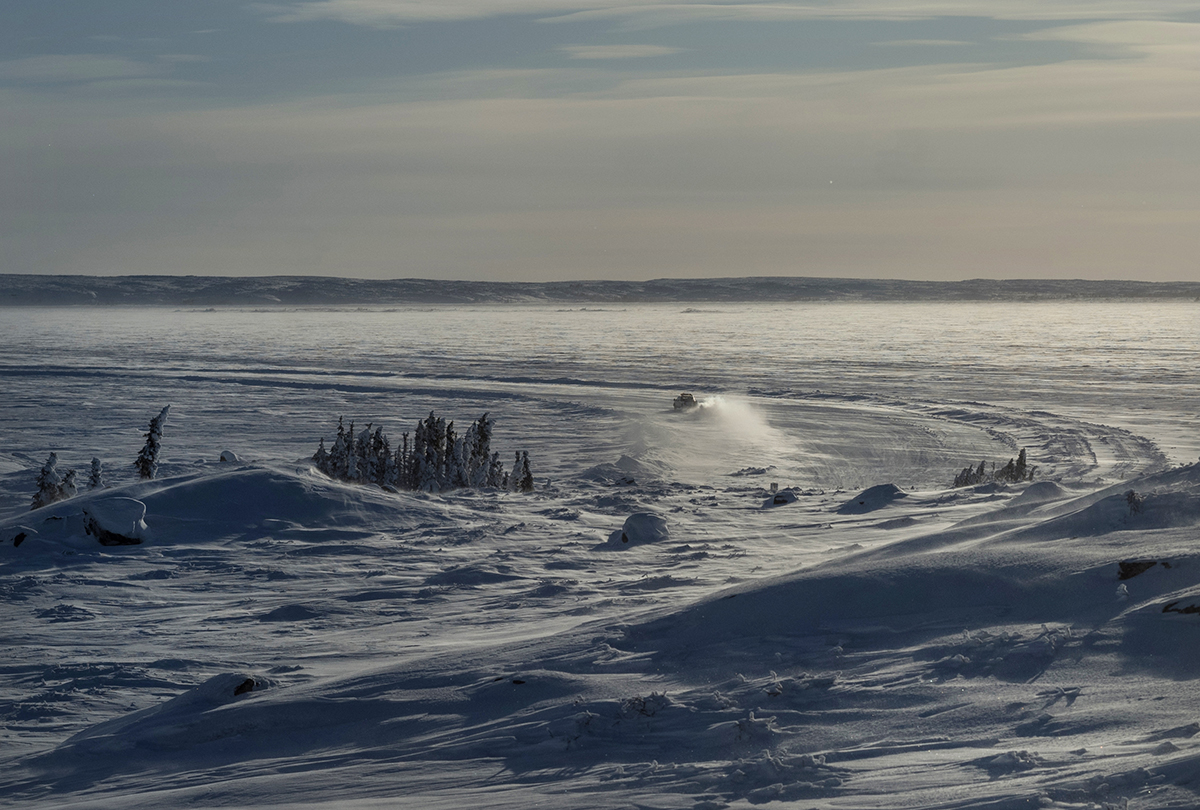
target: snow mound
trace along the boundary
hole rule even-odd
[[[1039,503],[1064,497],[1068,495],[1067,491],[1053,481],[1042,481],[1032,484],[1010,501],[1011,505],[1019,505]]]
[[[639,512],[631,515],[625,520],[623,528],[613,532],[608,539],[608,545],[618,548],[664,541],[671,539],[666,520],[658,515],[646,512]]]
[[[245,730],[235,714],[223,713],[223,708],[247,699],[271,684],[267,679],[242,673],[225,673],[213,677],[186,692],[159,705],[102,723],[72,737],[63,747],[62,752],[101,753],[131,752],[141,749],[163,751],[189,748],[195,745],[234,736]]]
[[[257,466],[231,468],[227,465],[173,478],[136,485],[130,488],[155,516],[155,541],[195,538],[192,525],[201,521],[211,527],[221,525],[227,528],[268,528],[276,535],[301,537],[312,542],[323,539],[330,527],[377,525],[392,527],[412,526],[443,514],[436,502],[408,494],[389,494],[372,487],[341,484],[316,473],[302,473]]]
[[[889,483],[873,486],[863,491],[859,495],[843,504],[837,511],[838,514],[865,514],[888,506],[897,500],[908,496],[894,484]]]
[[[220,455],[219,462],[228,463],[238,463],[242,460],[233,452],[225,449]]]
[[[623,454],[615,463],[603,463],[589,468],[580,474],[580,478],[605,484],[628,485],[657,478],[662,473],[655,466]]]

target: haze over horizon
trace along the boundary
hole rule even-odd
[[[0,274],[298,275],[524,281],[785,275],[893,279],[1046,278],[1194,280],[1200,237],[1200,1],[884,2],[845,0],[818,3],[561,0],[292,0],[166,5],[140,0],[38,4],[23,0],[0,35]]]

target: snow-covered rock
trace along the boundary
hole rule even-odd
[[[39,533],[34,529],[27,526],[21,525],[14,527],[15,531],[11,538],[13,546],[18,547],[27,539],[32,535]]]
[[[1042,481],[1032,484],[1012,500],[1011,504],[1015,505],[1039,503],[1064,497],[1068,494],[1063,488],[1053,481]]]
[[[793,490],[789,488],[775,492],[763,502],[763,507],[767,508],[795,503],[797,500],[797,496]]]
[[[83,509],[85,521],[85,531],[89,534],[95,536],[100,543],[107,546],[122,545],[132,545],[141,543],[147,526],[144,520],[146,509],[145,503],[131,498],[115,497],[96,501],[87,505]]]
[[[666,520],[660,516],[649,512],[639,512],[631,515],[626,519],[622,528],[613,532],[610,536],[608,541],[609,545],[621,547],[659,542],[670,539],[670,534]]]
[[[661,475],[661,471],[651,465],[623,454],[616,462],[599,464],[589,468],[580,474],[581,478],[601,483],[613,485],[629,485],[654,479]]]
[[[863,491],[859,495],[843,504],[837,511],[840,514],[864,514],[890,505],[894,501],[908,496],[894,484],[893,484],[889,483],[871,487]]]
[[[241,459],[233,452],[229,450],[224,450],[220,455],[220,462],[236,463],[240,463]]]

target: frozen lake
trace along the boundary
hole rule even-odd
[[[1176,303],[817,304],[806,305],[634,306],[610,309],[569,309],[547,306],[446,307],[387,310],[210,311],[86,308],[0,310],[0,337],[6,349],[0,363],[8,401],[0,425],[13,440],[10,451],[35,456],[57,448],[70,455],[105,457],[137,444],[150,412],[172,403],[172,460],[214,457],[214,440],[259,458],[295,459],[329,433],[338,416],[383,425],[396,435],[431,408],[466,421],[487,409],[500,418],[501,435],[524,436],[534,424],[552,457],[542,457],[542,473],[557,476],[584,468],[632,441],[651,442],[643,419],[664,409],[681,389],[753,404],[755,424],[798,433],[766,437],[766,444],[803,443],[808,420],[821,418],[821,408],[868,403],[910,414],[953,403],[975,403],[1121,427],[1151,439],[1171,461],[1193,460],[1200,449],[1197,305]],[[859,484],[849,471],[829,484]],[[659,441],[653,451],[672,451]]]
[[[1199,768],[1200,702],[1177,683],[1199,677],[1200,554],[1192,549],[1200,503],[1200,447],[1199,303],[812,304],[773,305],[489,306],[336,310],[195,310],[85,307],[0,309],[0,437],[0,632],[8,645],[0,679],[0,805],[31,807],[291,806],[338,807],[664,807],[980,807],[1187,806]],[[382,425],[394,442],[432,409],[463,427],[486,410],[496,419],[495,449],[530,451],[538,487],[533,495],[491,491],[395,494],[327,481],[305,462],[339,418]],[[111,493],[146,504],[145,544],[104,549],[83,533],[81,506]],[[83,474],[96,455],[113,487],[29,512],[34,475],[50,451]],[[981,460],[1002,464],[1026,447],[1038,487],[949,489],[956,472]],[[132,466],[149,419],[170,403],[159,480],[136,483]],[[645,510],[664,519],[670,536],[638,547],[617,544],[626,517]],[[680,414],[670,404],[680,391],[694,392],[703,407]],[[771,506],[768,483],[789,489],[795,502]],[[858,492],[883,483],[899,485],[895,500]],[[1126,585],[1118,561],[1149,561]],[[218,464],[222,450],[234,451],[245,464]],[[1136,513],[1125,490],[1143,493]],[[260,688],[234,696],[248,678]]]

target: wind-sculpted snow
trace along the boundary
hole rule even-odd
[[[777,331],[765,355],[732,330],[649,350],[635,336],[601,357],[602,342],[566,326],[575,313],[541,323],[561,335],[508,376],[485,339],[472,351],[431,341],[403,367],[404,340],[369,339],[353,362],[258,334],[239,347],[180,314],[179,334],[145,342],[156,363],[119,356],[120,335],[38,374],[27,364],[5,379],[10,407],[0,413],[10,443],[0,450],[0,629],[0,806],[30,808],[265,807],[560,808],[1172,808],[1197,806],[1200,750],[1200,596],[1200,472],[1184,427],[1195,424],[1195,383],[1151,395],[1158,364],[1129,349],[1089,393],[1064,361],[986,373],[970,329],[946,356],[971,368],[891,358],[899,322],[862,317],[838,367],[813,343],[804,365]],[[307,458],[333,412],[400,426],[430,410],[493,413],[503,445],[528,446],[540,474],[532,494],[480,489],[433,495],[336,482],[316,472]],[[30,511],[33,480],[51,450],[63,469],[101,457],[109,486]],[[139,545],[104,546],[86,531],[85,511],[122,497],[146,506]],[[1039,471],[1033,482],[949,488],[964,464],[1004,463],[1024,446]],[[138,481],[132,466],[148,417],[171,405],[158,479]],[[497,311],[472,313],[482,335],[508,334],[522,319]],[[670,400],[690,388],[704,407],[677,414]],[[67,318],[47,329],[45,340],[74,334]],[[214,315],[253,334],[255,318]],[[1036,395],[1011,386],[1038,371]],[[737,373],[768,382],[734,389]],[[88,362],[106,352],[101,375]],[[722,313],[687,313],[694,323]]]
[[[856,516],[837,516],[839,497],[807,494],[795,502],[813,528],[800,533],[754,506],[761,490],[720,490],[742,527],[779,540],[749,544],[729,530],[713,533],[697,502],[706,489],[681,486],[661,503],[673,513],[671,538],[610,555],[594,545],[609,517],[580,508],[567,533],[545,505],[563,496],[491,492],[434,498],[315,483],[311,474],[250,466],[128,486],[145,501],[153,540],[116,552],[82,542],[63,503],[39,511],[42,527],[28,545],[3,547],[6,599],[27,617],[4,628],[27,653],[48,642],[72,660],[101,632],[128,659],[65,666],[12,660],[5,733],[16,739],[3,785],[24,807],[86,797],[100,806],[163,802],[291,802],[366,806],[382,796],[402,806],[451,806],[466,790],[491,792],[468,775],[479,768],[506,773],[498,804],[514,791],[532,802],[560,795],[562,806],[621,806],[644,794],[668,808],[815,800],[864,806],[986,806],[990,802],[1117,800],[1151,795],[1178,802],[1194,795],[1169,764],[1194,755],[1186,722],[1200,705],[1171,684],[1200,675],[1192,638],[1200,629],[1200,555],[1187,543],[1200,523],[1200,468],[1192,466],[1132,481],[1176,514],[1168,528],[1150,510],[1113,522],[1104,490],[1036,497],[921,493],[891,503],[915,520],[900,538],[863,535]],[[173,657],[139,657],[149,629],[168,640]],[[772,557],[799,570],[765,579],[759,567]],[[223,517],[202,524],[195,514],[205,502]],[[795,542],[819,531],[821,540],[801,552]],[[1015,508],[1022,521],[983,520]],[[607,486],[580,482],[575,499]],[[1131,556],[1150,559],[1150,566],[1121,566]],[[857,549],[837,549],[836,538],[856,539]],[[904,776],[932,768],[936,778]]]

